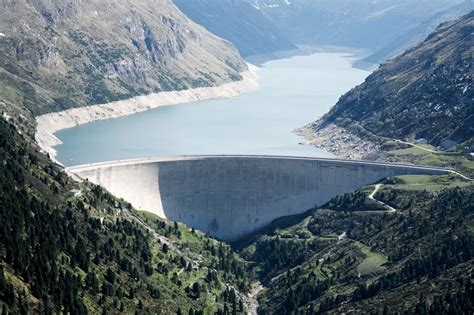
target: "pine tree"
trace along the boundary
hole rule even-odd
[[[2,311],[2,313],[0,314],[4,315],[8,315],[9,311],[8,313],[8,309],[6,304],[3,304]]]

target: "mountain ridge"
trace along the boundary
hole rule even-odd
[[[348,46],[372,49],[380,48],[389,43],[405,31],[419,24],[420,20],[425,19],[440,11],[447,9],[463,0],[424,0],[420,1],[408,0],[402,0],[394,2],[385,0],[379,1],[363,0],[359,1],[343,0],[328,1],[296,0],[289,1],[283,0],[247,0],[257,6],[291,40],[297,44],[312,44]]]
[[[416,45],[421,42],[441,24],[457,18],[458,17],[469,13],[474,7],[472,0],[465,0],[463,3],[455,5],[443,11],[437,13],[397,38],[391,43],[377,50],[362,60],[365,62],[374,63],[376,64],[382,63],[402,53],[409,48]]]
[[[444,23],[422,43],[399,56],[382,65],[361,84],[342,96],[336,105],[316,123],[310,127],[316,131],[322,131],[327,125],[333,124],[360,134],[361,128],[371,135],[413,141],[424,138],[431,145],[438,146],[448,140],[458,145],[474,138],[474,129],[470,124],[473,120],[472,105],[474,101],[474,92],[472,88],[472,57],[474,50],[472,46],[474,23],[474,11],[454,21]]]

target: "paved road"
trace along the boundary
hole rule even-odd
[[[158,162],[186,160],[207,159],[230,158],[243,158],[266,159],[297,160],[305,160],[345,163],[353,164],[378,165],[396,167],[405,167],[422,170],[432,170],[444,172],[449,172],[454,170],[440,167],[426,166],[419,166],[411,164],[406,164],[360,160],[335,159],[329,158],[321,158],[298,156],[288,156],[266,155],[184,155],[180,156],[163,156],[111,161],[87,164],[69,167],[66,169],[69,171],[76,171],[89,169],[93,169],[101,167],[115,166],[135,164],[142,164]]]
[[[451,170],[450,172],[459,176],[463,178],[464,179],[471,181],[474,181],[474,179],[473,179],[462,174],[455,170]]]
[[[374,198],[374,196],[378,191],[382,185],[383,184],[376,184],[375,187],[374,191],[369,195],[369,199],[373,200],[388,209],[387,212],[389,212],[393,213],[397,211],[396,209]]]

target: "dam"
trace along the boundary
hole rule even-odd
[[[232,241],[243,237],[265,226],[275,219],[280,217],[302,213],[318,205],[322,205],[334,197],[377,182],[386,177],[411,174],[440,175],[451,171],[440,168],[360,161],[318,158],[268,156],[186,156],[149,158],[99,163],[72,167],[66,170],[82,178],[102,186],[115,195],[131,203],[137,209],[151,212],[163,218],[184,223],[191,227],[201,230],[223,240]]]

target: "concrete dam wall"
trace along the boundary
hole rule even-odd
[[[185,223],[224,240],[236,240],[265,226],[275,219],[284,216],[302,213],[318,205],[322,205],[334,197],[373,183],[387,177],[408,174],[423,174],[436,175],[449,172],[443,169],[358,161],[310,158],[262,156],[188,156],[184,157],[167,157],[100,163],[69,168],[68,171],[92,182],[101,185],[117,196],[125,199],[138,209],[149,211],[168,219]]]

